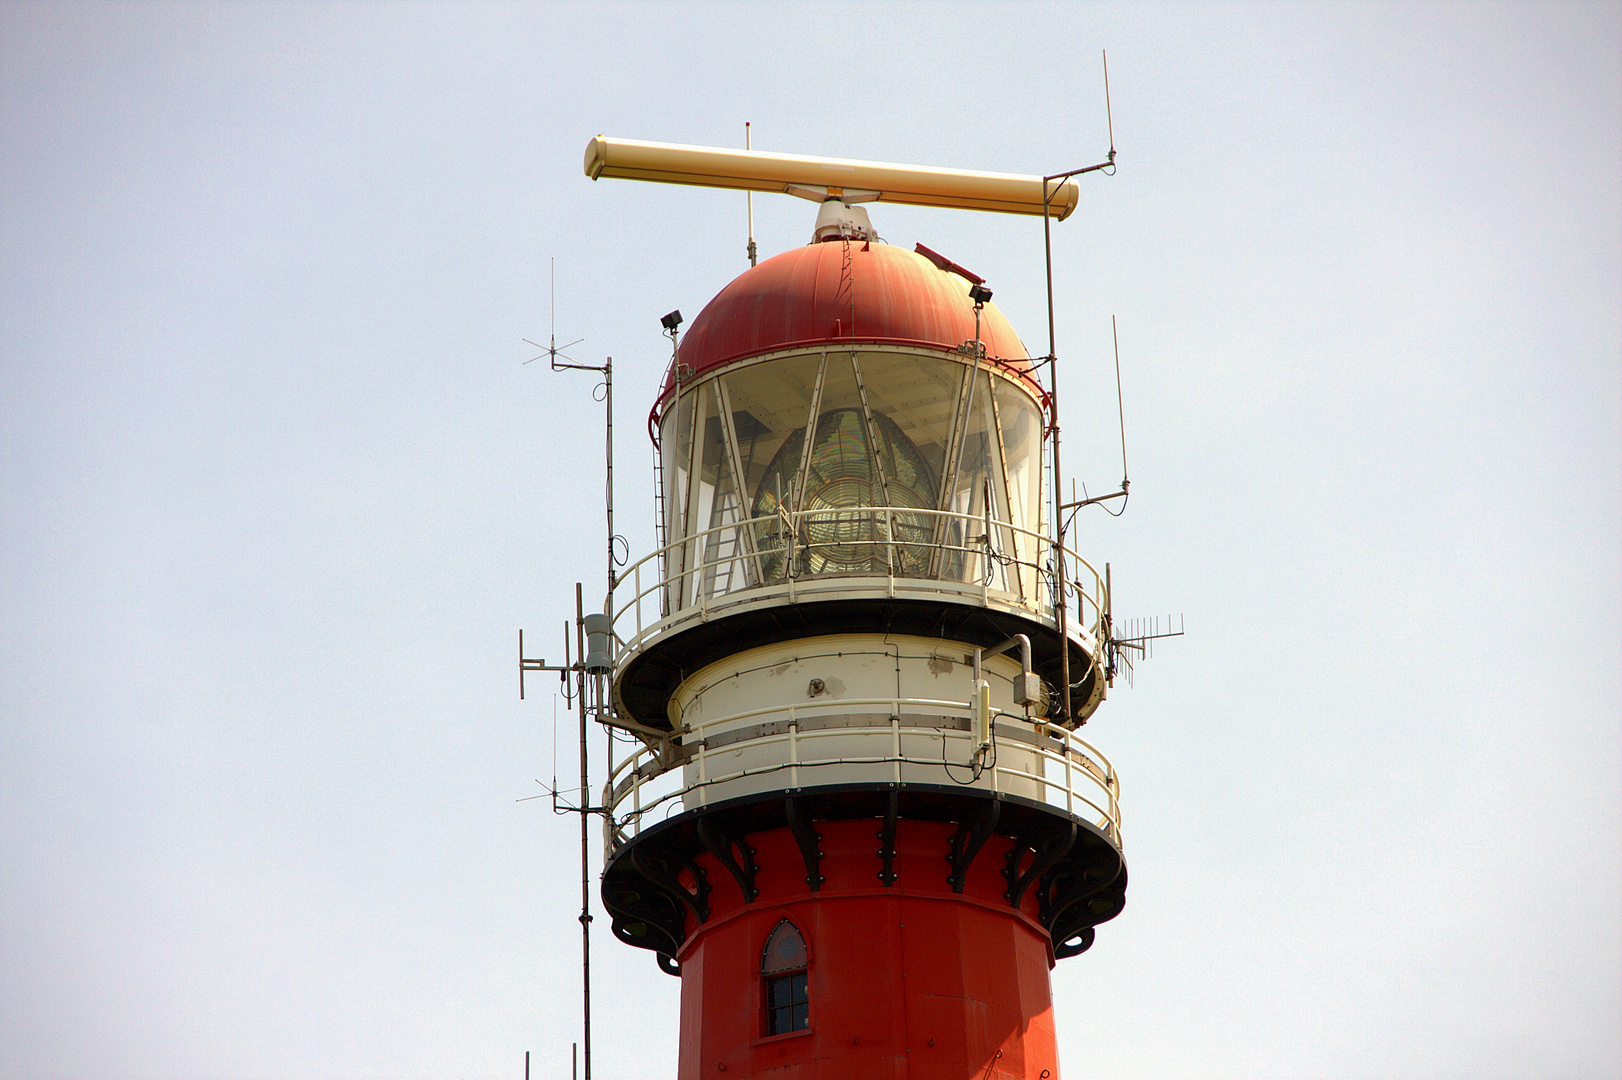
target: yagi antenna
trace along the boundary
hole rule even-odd
[[[1154,641],[1185,635],[1184,616],[1178,615],[1174,624],[1172,616],[1168,614],[1163,628],[1159,616],[1131,620],[1125,624],[1123,636],[1116,636],[1113,626],[1106,644],[1107,665],[1106,675],[1112,686],[1115,675],[1125,672],[1129,686],[1133,683],[1134,665],[1131,653],[1135,652],[1139,660],[1153,658]]]
[[[581,343],[585,339],[578,339],[560,348],[556,346],[555,329],[555,258],[551,258],[551,286],[550,290],[551,308],[551,333],[548,345],[543,346],[528,339],[521,339],[526,343],[543,350],[541,354],[523,362],[527,364],[544,357],[549,358],[553,370],[560,370],[559,358],[574,364],[574,359],[564,354],[562,350]]]

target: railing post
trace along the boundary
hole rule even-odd
[[[800,786],[798,744],[797,740],[798,726],[795,707],[791,706],[789,712],[790,778],[790,787],[797,790]]]
[[[642,783],[639,768],[633,770],[631,774],[633,801],[634,818],[638,823],[639,830],[641,805],[640,798],[640,790]]]
[[[901,704],[898,699],[893,705],[890,719],[892,732],[893,779],[897,786],[901,784],[902,776],[901,769],[900,718]]]
[[[1066,735],[1062,748],[1064,766],[1066,801],[1066,812],[1074,815],[1074,799],[1072,765],[1068,735]]]
[[[701,736],[697,744],[695,756],[697,760],[698,781],[696,788],[698,805],[705,805],[707,797],[707,739],[703,738],[703,724],[700,724],[698,730],[692,733]],[[685,789],[690,791],[695,789]]]

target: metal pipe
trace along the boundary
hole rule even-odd
[[[582,907],[579,919],[582,929],[582,963],[584,1080],[591,1079],[590,931],[591,920],[589,893],[588,833],[589,785],[587,747],[586,673],[582,662],[577,682],[579,726],[580,800],[581,837],[580,842]],[[582,585],[576,582],[577,619],[576,624],[577,655],[585,657],[583,596]]]
[[[757,247],[753,233],[752,191],[746,191],[746,198],[748,225],[748,240],[746,250],[752,268],[757,264]],[[745,124],[746,134],[746,150],[752,150],[751,125],[747,120]]]
[[[1064,526],[1059,507],[1062,485],[1056,368],[1051,237],[1049,205],[1052,197],[1047,188],[1051,178],[1043,178],[1044,197],[1043,216],[1049,339],[1048,361],[1051,450],[1053,465],[1053,495],[1055,536],[1053,543],[1055,572],[1057,580],[1056,619],[1060,642],[1061,724],[1073,728],[1067,609],[1067,588],[1064,558]]]
[[[607,574],[610,599],[616,584],[614,548],[615,539],[614,522],[613,421],[612,390],[612,357],[607,357],[603,368],[605,383],[606,434],[605,441],[606,475],[605,489],[607,536]]]
[[[1021,664],[1023,671],[1028,672],[1032,670],[1032,648],[1029,637],[1024,634],[1015,634],[995,647],[984,650],[977,650],[977,654],[982,652],[985,659],[1002,654],[1017,644],[1020,648]],[[978,654],[975,662],[978,664],[980,658]],[[978,678],[978,667],[976,676]]]

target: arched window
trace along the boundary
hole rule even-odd
[[[762,956],[762,970],[766,1011],[766,1035],[774,1035],[804,1030],[809,1027],[809,1008],[807,975],[808,959],[805,941],[796,927],[784,918],[776,926],[766,941]]]

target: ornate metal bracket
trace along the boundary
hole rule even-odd
[[[819,847],[821,836],[815,832],[810,818],[801,811],[793,797],[783,799],[788,826],[800,850],[807,873],[806,882],[812,892],[818,891],[826,879],[820,872],[820,861],[824,857]]]
[[[951,842],[951,850],[947,857],[953,872],[946,879],[955,893],[963,893],[967,870],[985,842],[993,834],[1000,812],[1001,802],[994,799],[989,801],[983,809],[965,816],[959,823]]]
[[[639,846],[631,850],[632,864],[639,873],[651,883],[682,902],[693,914],[699,923],[706,922],[710,914],[707,902],[711,889],[704,868],[689,860],[681,859],[681,866],[689,871],[695,882],[695,889],[691,891],[685,887],[663,859],[648,854]]]
[[[1113,886],[1120,872],[1119,865],[1095,864],[1083,867],[1070,867],[1045,875],[1039,887],[1041,902],[1041,920],[1049,929],[1056,960],[1083,953],[1092,943],[1094,936],[1092,927],[1113,917],[1124,907],[1124,894]]]
[[[877,853],[882,862],[882,866],[877,877],[886,888],[890,887],[898,879],[894,867],[898,818],[899,793],[892,789],[889,794],[882,826],[877,836],[880,841],[880,847]]]
[[[1018,908],[1027,889],[1069,853],[1075,842],[1078,830],[1074,820],[1056,828],[1046,830],[1029,840],[1019,837],[1007,853],[1003,875],[1009,884],[1004,896],[1013,908]],[[1018,871],[1027,850],[1033,854],[1032,864],[1023,874]]]
[[[734,838],[702,816],[696,820],[696,833],[707,850],[714,856],[736,881],[747,903],[751,903],[760,895],[755,883],[755,878],[758,868],[754,858],[755,850],[740,837]],[[734,857],[734,848],[742,856],[741,860]]]

